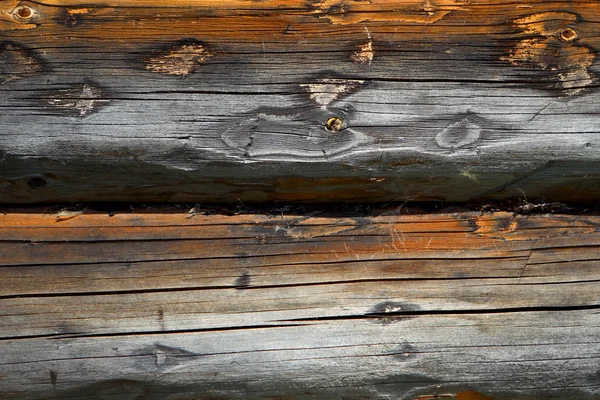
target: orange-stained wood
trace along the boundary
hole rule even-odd
[[[468,2],[456,0],[443,0],[345,1],[329,0],[317,2],[272,0],[268,1],[221,1],[216,9],[214,2],[209,0],[195,1],[181,0],[176,2],[148,1],[121,1],[96,3],[73,1],[54,1],[32,2],[4,1],[0,13],[0,31],[4,31],[7,38],[39,45],[56,43],[98,46],[110,40],[115,47],[166,42],[192,37],[205,42],[217,49],[251,49],[266,44],[268,52],[286,49],[291,45],[297,48],[317,47],[333,50],[338,43],[325,40],[330,34],[342,39],[364,40],[373,35],[380,46],[389,41],[408,44],[412,42],[452,42],[456,36],[481,44],[496,37],[513,40],[534,38],[549,35],[567,42],[560,34],[564,25],[576,30],[578,45],[598,46],[598,39],[594,32],[594,22],[600,14],[600,7],[596,3],[559,1],[550,3],[534,0],[515,7],[514,2],[473,0]],[[27,18],[20,17],[25,6]],[[35,36],[25,31],[36,30]],[[545,28],[536,29],[536,24]]]

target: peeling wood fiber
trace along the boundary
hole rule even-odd
[[[413,200],[480,201],[524,196],[552,201],[593,202],[600,198],[600,123],[598,105],[598,64],[600,5],[590,2],[528,0],[517,4],[503,0],[357,0],[281,1],[226,0],[216,6],[213,0],[131,0],[96,2],[46,0],[38,2],[6,0],[0,7],[0,202],[19,203],[70,201],[266,201],[368,201]]]
[[[5,399],[324,399],[368,399],[429,400],[443,398],[467,400],[599,399],[600,315],[599,279],[600,216],[518,216],[508,213],[473,213],[334,218],[297,215],[264,216],[260,215],[209,216],[181,213],[146,213],[138,211],[134,214],[38,214],[11,212],[0,216],[0,398]]]

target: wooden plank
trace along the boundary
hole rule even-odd
[[[246,399],[282,397],[306,399],[350,398],[403,399],[455,398],[468,399],[464,393],[479,387],[486,394],[474,399],[526,399],[547,398],[588,400],[597,398],[598,338],[598,314],[588,312],[544,313],[528,312],[490,315],[418,317],[391,323],[363,320],[354,321],[313,322],[304,326],[287,326],[237,331],[218,331],[73,339],[66,341],[13,340],[0,342],[4,356],[1,370],[6,378],[19,374],[19,383],[13,386],[14,393],[37,391],[43,399],[65,398],[86,399],[99,398],[152,399],[193,398]],[[76,385],[82,389],[64,392],[70,387]]]
[[[600,297],[599,293],[600,217],[588,215],[515,215],[507,212],[333,217],[325,215],[197,215],[184,212],[118,213],[83,212],[39,214],[13,211],[0,216],[0,398],[63,399],[125,398],[164,399],[200,398],[213,399],[331,398],[500,400],[529,399],[596,399],[600,397]]]
[[[39,202],[109,200],[138,201],[263,200],[352,201],[423,200],[474,201],[520,197],[587,203],[599,198],[600,176],[597,50],[600,46],[597,31],[600,7],[594,2],[528,0],[517,5],[507,0],[358,0],[280,1],[223,0],[217,6],[210,0],[146,1],[44,1],[29,3],[6,0],[0,7],[0,202]]]

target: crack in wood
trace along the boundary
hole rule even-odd
[[[327,321],[346,320],[369,319],[389,319],[398,318],[402,319],[440,315],[466,316],[471,315],[484,315],[505,314],[528,313],[536,313],[545,312],[550,313],[564,311],[593,311],[600,310],[600,304],[595,304],[575,306],[543,306],[517,307],[490,309],[472,309],[438,310],[400,311],[392,311],[381,313],[368,313],[360,315],[352,315],[325,317],[303,318],[286,319],[278,322],[306,322]]]
[[[369,6],[365,7],[362,0],[319,0],[313,3],[318,17],[328,20],[331,24],[340,25],[358,24],[366,22],[404,23],[424,25],[434,24],[447,16],[453,11],[464,7],[464,2],[455,0],[417,0],[405,1],[372,0],[368,2]]]

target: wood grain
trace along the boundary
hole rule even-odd
[[[425,200],[476,201],[522,197],[570,202],[593,202],[600,198],[598,92],[599,4],[585,1],[514,1],[496,0],[334,0],[304,1],[202,0],[38,1],[4,0],[0,4],[0,202],[21,203],[69,201],[266,201],[352,201]],[[332,117],[339,128],[329,130]]]
[[[184,212],[104,213],[93,212],[40,214],[14,211],[0,215],[0,398],[13,399],[274,399],[331,399],[335,398],[500,400],[529,399],[599,399],[600,343],[599,295],[600,217],[564,215],[521,216],[510,213],[472,213],[330,217],[303,215],[197,215]]]

